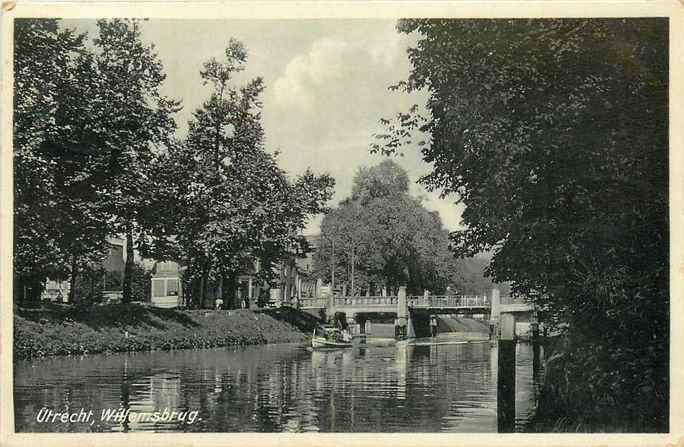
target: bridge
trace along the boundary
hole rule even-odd
[[[303,298],[299,300],[299,307],[304,310],[319,312],[324,308],[328,317],[337,311],[345,312],[350,320],[361,322],[367,319],[368,314],[376,314],[391,313],[397,316],[398,325],[408,326],[411,319],[424,319],[426,313],[437,314],[485,315],[490,321],[497,322],[501,314],[514,314],[519,321],[529,321],[534,312],[533,305],[525,301],[500,296],[498,289],[493,289],[491,297],[482,295],[478,296],[457,295],[453,296],[436,295],[406,296],[406,287],[400,287],[398,295],[394,296],[341,296],[318,298]]]
[[[349,314],[364,313],[397,313],[400,299],[400,295],[395,296],[337,296],[333,299],[329,298],[301,298],[299,301],[301,309],[319,309],[324,308],[328,311],[331,307],[336,311],[342,311]],[[486,296],[467,296],[461,295],[451,296],[429,295],[427,296],[406,296],[406,306],[411,309],[423,309],[435,311],[435,313],[483,313],[488,314],[492,312],[492,299]],[[501,313],[529,312],[533,310],[531,304],[506,297],[500,297],[497,303],[495,298],[494,307]]]
[[[364,313],[396,313],[400,302],[400,296],[337,296],[332,303],[329,298],[317,299],[300,299],[300,308],[329,308],[331,303],[335,311],[342,311],[349,314]],[[406,296],[406,305],[412,309],[430,309],[456,312],[464,311],[489,313],[490,307],[488,297],[482,296]]]

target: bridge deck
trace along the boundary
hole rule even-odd
[[[487,308],[491,307],[489,299],[483,296],[407,296],[407,305],[411,308],[452,308],[456,309],[465,308]],[[395,310],[399,302],[399,298],[395,296],[347,296],[345,297],[335,297],[334,302],[334,307],[339,309],[348,308],[364,307],[373,308],[385,308]],[[305,298],[300,300],[301,307],[306,308],[327,307],[329,304],[329,298]]]
[[[491,311],[491,302],[487,296],[434,296],[407,296],[407,307],[414,309],[436,309],[460,311],[464,310],[481,311]],[[334,308],[344,311],[363,312],[396,312],[399,301],[399,296],[340,296],[334,298]],[[502,297],[502,303],[498,309],[502,312],[528,312],[534,308],[531,304],[524,302],[511,302],[510,297]],[[319,308],[327,308],[330,304],[330,298],[301,298],[300,307],[304,309]]]

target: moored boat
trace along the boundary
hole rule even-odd
[[[347,348],[353,346],[351,335],[345,331],[341,331],[336,328],[322,328],[319,330],[314,329],[314,333],[312,339],[312,348],[316,349],[331,348]]]

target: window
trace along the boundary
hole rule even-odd
[[[167,279],[166,281],[167,289],[166,295],[169,296],[178,296],[179,294],[179,282],[177,278],[173,278],[171,279]]]
[[[165,285],[164,279],[154,279],[153,277],[152,282],[152,297],[161,297],[166,296]]]

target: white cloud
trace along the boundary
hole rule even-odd
[[[340,112],[349,113],[348,119],[364,115],[358,106],[376,103],[372,110],[377,108],[377,100],[385,95],[389,85],[399,79],[403,71],[407,71],[407,62],[402,66],[396,64],[403,51],[402,38],[391,29],[392,33],[364,34],[344,34],[328,36],[314,41],[307,52],[297,55],[290,60],[281,76],[273,82],[272,95],[276,107],[290,112],[318,114],[323,110],[336,113],[337,118],[343,118]]]
[[[182,137],[186,130],[185,122],[207,97],[208,92],[199,75],[203,62],[212,57],[221,58],[227,43],[232,36],[244,42],[250,52],[246,70],[237,77],[238,84],[261,75],[265,80],[266,90],[263,96],[263,122],[268,150],[280,150],[279,164],[290,173],[299,173],[309,166],[318,173],[327,172],[336,178],[336,193],[331,206],[350,194],[353,176],[359,167],[378,163],[384,158],[368,153],[372,134],[380,130],[379,118],[392,116],[399,111],[405,111],[411,104],[425,102],[421,94],[413,97],[387,91],[387,87],[408,76],[410,67],[405,51],[414,38],[396,32],[394,20],[245,20],[223,21],[151,20],[143,24],[144,38],[155,44],[168,74],[164,89],[165,93],[183,101],[185,108],[177,115],[181,130],[178,136]],[[424,195],[426,208],[438,211],[446,227],[450,229],[458,228],[461,212],[450,200],[440,200],[436,193],[428,193],[416,184],[411,191],[415,195]],[[417,148],[396,160],[415,179],[429,171]],[[93,20],[73,20],[66,23],[95,35],[97,28]],[[315,231],[317,226],[314,222],[310,227]]]
[[[399,111],[405,111],[410,104],[423,102],[424,97],[420,95],[412,97],[388,91],[389,86],[408,76],[410,66],[404,53],[408,43],[406,37],[398,34],[391,25],[371,34],[356,31],[321,37],[313,42],[306,50],[292,57],[274,83],[264,111],[265,126],[269,148],[275,144],[282,154],[280,160],[289,172],[299,172],[307,166],[318,172],[330,172],[336,179],[336,193],[331,206],[350,194],[354,174],[360,166],[377,164],[384,158],[368,153],[372,134],[380,130],[379,118],[392,116]],[[424,197],[425,207],[439,213],[445,227],[451,231],[459,228],[462,208],[455,205],[452,198],[440,199],[438,193],[429,192],[415,184],[410,193]],[[422,161],[419,150],[409,150],[407,156],[396,160],[415,180],[430,168]],[[310,221],[306,233],[316,233],[320,225],[320,217]]]
[[[355,49],[346,42],[335,39],[325,38],[314,43],[308,53],[294,57],[286,67],[284,75],[276,80],[273,87],[275,100],[282,108],[293,107],[299,109],[309,108],[314,105],[316,92],[323,86],[341,79],[348,75],[348,61],[354,57]]]

